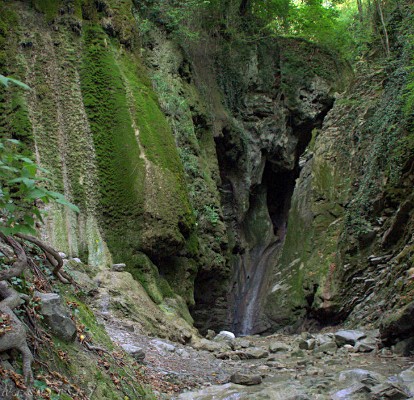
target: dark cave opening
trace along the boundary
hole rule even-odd
[[[267,189],[267,204],[269,215],[273,225],[274,234],[280,242],[285,237],[287,228],[287,222],[291,199],[295,185],[295,181],[299,174],[298,168],[296,167],[292,170],[280,170],[279,167],[267,161],[263,173],[262,183]]]

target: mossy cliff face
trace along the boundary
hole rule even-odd
[[[335,94],[347,85],[352,72],[346,64],[336,61],[333,55],[305,41],[290,39],[281,39],[277,42],[259,41],[247,47],[243,41],[239,46],[223,47],[218,55],[218,79],[224,94],[224,100],[230,117],[222,127],[215,140],[221,175],[222,198],[225,220],[230,230],[233,249],[231,260],[233,272],[231,284],[231,318],[234,330],[239,333],[261,332],[272,327],[263,312],[285,236],[291,197],[299,171],[299,158],[311,140],[312,129],[320,126],[326,114],[333,105]],[[330,173],[321,171],[321,175]]]
[[[94,1],[63,2],[35,2],[34,7],[24,2],[2,3],[1,28],[2,38],[7,36],[7,43],[0,42],[3,65],[11,66],[4,70],[27,83],[33,89],[28,93],[2,93],[1,105],[9,111],[2,113],[2,129],[9,135],[24,140],[40,165],[50,171],[50,188],[65,194],[66,198],[79,206],[82,211],[79,215],[55,205],[46,205],[48,215],[43,233],[44,238],[56,248],[74,257],[79,257],[103,269],[113,262],[124,262],[137,279],[141,280],[158,304],[166,296],[176,298],[165,277],[170,277],[167,263],[161,272],[153,263],[149,269],[144,252],[160,265],[167,258],[186,254],[195,241],[191,238],[194,222],[193,211],[189,202],[183,170],[170,127],[159,106],[146,70],[139,55],[136,25],[132,12],[132,1],[102,2],[97,6]],[[172,270],[177,271],[190,282],[186,289],[176,291],[190,304],[194,303],[192,285],[196,268],[190,258],[172,263]]]
[[[409,110],[411,86],[404,68],[411,62],[408,39],[394,48],[404,54],[398,64],[362,72],[349,92],[338,96],[349,84],[351,74],[349,67],[331,53],[303,40],[287,38],[244,41],[242,35],[210,37],[205,31],[195,42],[168,29],[160,22],[140,19],[131,0],[63,1],[2,2],[0,20],[0,63],[5,72],[26,82],[34,89],[26,94],[17,91],[1,93],[1,132],[23,140],[42,166],[51,171],[51,188],[62,192],[82,209],[79,215],[51,205],[43,235],[55,247],[101,268],[106,282],[110,282],[106,266],[113,262],[125,262],[129,273],[144,286],[153,302],[168,313],[173,309],[185,320],[204,330],[226,328],[242,333],[261,332],[315,318],[322,323],[336,322],[350,315],[350,321],[375,314],[350,292],[358,287],[358,299],[371,295],[374,285],[396,308],[400,302],[386,287],[389,268],[395,278],[409,270],[412,254],[411,226],[412,142],[409,117],[400,113],[404,107]],[[401,255],[379,270],[369,256],[389,251]],[[401,298],[411,298],[411,280],[396,279]],[[388,159],[385,154],[390,147],[396,149]]]
[[[104,266],[112,262],[125,262],[129,271],[142,283],[157,304],[177,295],[192,307],[197,326],[204,329],[225,327],[241,331],[243,322],[251,330],[263,330],[262,318],[256,318],[262,308],[270,274],[284,236],[289,201],[297,172],[298,158],[309,140],[312,127],[319,125],[333,101],[333,92],[339,88],[345,67],[334,62],[331,55],[304,41],[288,39],[247,43],[221,39],[218,46],[207,40],[206,51],[202,58],[199,46],[190,41],[178,45],[160,28],[153,27],[140,44],[131,1],[90,2],[35,2],[34,8],[17,1],[7,7],[18,16],[13,53],[21,73],[20,78],[34,88],[22,106],[33,142],[28,141],[40,163],[53,173],[52,189],[61,191],[83,210],[80,215],[52,206],[44,235],[58,248],[74,256],[88,257],[91,264]],[[255,321],[242,322],[243,314],[255,315]]]
[[[325,119],[322,129],[314,132],[314,136],[304,156],[302,169],[294,191],[288,223],[288,232],[273,279],[273,285],[266,303],[266,312],[273,330],[288,325],[298,328],[303,322],[320,325],[336,323],[344,320],[350,325],[371,324],[376,327],[382,326],[384,339],[390,342],[409,336],[405,320],[407,313],[398,311],[411,309],[409,305],[413,300],[412,271],[412,233],[413,219],[412,210],[413,154],[411,144],[413,132],[411,118],[404,110],[407,105],[410,89],[406,66],[411,64],[412,43],[409,24],[401,15],[402,10],[396,9],[393,15],[393,61],[385,67],[374,60],[359,66],[353,84],[336,101],[334,106]],[[403,13],[412,16],[412,6],[406,3]],[[396,330],[400,320],[404,329]]]

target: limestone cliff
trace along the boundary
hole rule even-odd
[[[55,205],[44,205],[50,213],[41,235],[55,247],[96,267],[107,286],[112,284],[108,267],[113,261],[126,263],[128,272],[143,285],[154,303],[204,330],[208,328],[228,328],[240,333],[271,331],[286,326],[299,327],[302,322],[313,320],[326,324],[362,318],[380,320],[380,312],[409,303],[411,276],[396,278],[411,267],[411,163],[412,140],[405,116],[402,125],[402,94],[407,84],[408,40],[393,44],[395,53],[405,53],[396,64],[360,70],[349,90],[353,71],[333,53],[302,39],[249,37],[239,20],[237,27],[242,33],[215,29],[184,32],[138,2],[128,0],[70,1],[0,2],[0,67],[5,75],[14,75],[32,87],[28,95],[17,91],[0,93],[1,133],[23,140],[41,165],[51,172],[50,186],[81,207],[79,215]],[[149,329],[157,330],[156,321],[148,315]],[[396,280],[397,290],[389,290],[389,279]],[[373,312],[379,301],[384,301],[381,311]],[[394,149],[385,162],[387,148]],[[165,325],[159,330],[168,337]]]
[[[412,15],[412,7],[408,3],[402,8],[394,11],[390,24],[393,34],[393,59],[384,64],[384,60],[372,59],[358,65],[355,78],[346,92],[340,95],[325,119],[322,128],[314,131],[312,140],[304,155],[301,172],[294,191],[288,222],[288,233],[272,279],[274,283],[266,304],[266,313],[274,328],[289,325],[298,328],[306,320],[320,325],[333,324],[345,321],[350,325],[370,324],[382,327],[384,339],[393,340],[409,336],[408,329],[402,321],[407,318],[412,300],[412,172],[413,154],[412,106],[408,106],[409,86],[412,79],[407,72],[407,66],[412,65],[410,33],[411,25],[402,15]],[[397,328],[401,324],[404,328]]]

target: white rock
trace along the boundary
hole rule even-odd
[[[220,333],[215,337],[219,336],[223,336],[227,337],[227,338],[232,340],[236,339],[236,335],[232,332],[226,331],[220,331]]]

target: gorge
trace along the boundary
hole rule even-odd
[[[185,343],[210,331],[228,330],[239,336],[314,331],[340,324],[348,328],[380,329],[380,347],[405,342],[409,355],[413,339],[413,207],[414,156],[412,95],[413,8],[409,1],[385,2],[390,56],[383,53],[380,36],[373,35],[361,56],[352,63],[336,50],[296,35],[269,34],[260,26],[263,10],[254,1],[203,2],[195,6],[171,2],[115,0],[0,1],[0,73],[29,85],[30,91],[11,85],[0,89],[0,127],[2,140],[18,140],[24,147],[21,153],[49,172],[46,188],[61,193],[80,209],[78,213],[58,202],[36,202],[48,214],[36,228],[40,239],[63,254],[64,269],[83,288],[67,292],[65,300],[72,307],[78,301],[84,327],[93,319],[89,306],[110,325],[110,316],[140,333]],[[13,251],[1,237],[0,269],[8,270]],[[23,243],[35,263],[46,263],[33,246]],[[28,276],[37,291],[47,291]],[[65,288],[54,290],[64,296]]]

